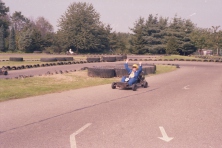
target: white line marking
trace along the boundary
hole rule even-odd
[[[169,142],[174,138],[172,137],[168,137],[168,135],[166,133],[164,128],[160,126],[159,128],[161,132],[162,136],[163,137],[158,137],[158,138],[167,142]]]
[[[90,126],[92,123],[88,123],[82,127],[81,128],[71,135],[70,136],[70,142],[71,148],[77,148],[76,141],[76,137],[75,139],[76,135],[77,135]]]
[[[183,89],[187,89],[186,90],[191,88],[187,88],[191,85],[186,85],[188,86],[183,87]]]

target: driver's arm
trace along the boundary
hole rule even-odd
[[[130,72],[131,74],[131,70],[128,66],[128,58],[125,63],[125,68],[129,74]]]

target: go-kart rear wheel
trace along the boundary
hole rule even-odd
[[[114,81],[111,86],[112,89],[116,89],[116,83]]]
[[[137,85],[135,84],[132,85],[132,90],[135,91],[137,90]]]
[[[145,81],[143,85],[144,88],[147,88],[148,86],[148,82]]]

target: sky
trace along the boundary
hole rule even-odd
[[[11,14],[16,11],[21,11],[23,15],[29,18],[35,19],[40,16],[44,16],[54,27],[54,30],[57,31],[58,20],[65,12],[70,4],[74,2],[85,2],[92,3],[97,12],[100,14],[100,18],[103,23],[112,25],[113,31],[122,32],[130,32],[130,28],[132,28],[136,20],[140,17],[147,18],[151,14],[165,17],[172,18],[176,15],[179,17],[186,19],[190,19],[199,27],[205,28],[209,28],[212,26],[221,26],[222,30],[222,0],[77,0],[14,0],[2,0],[10,9]]]

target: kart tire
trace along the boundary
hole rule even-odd
[[[143,85],[144,88],[147,88],[148,86],[148,82],[145,81]]]
[[[4,71],[3,74],[4,75],[8,75],[8,71]]]
[[[116,83],[114,81],[111,86],[112,89],[116,89]]]
[[[137,85],[135,84],[132,85],[132,90],[135,91],[137,90]]]

